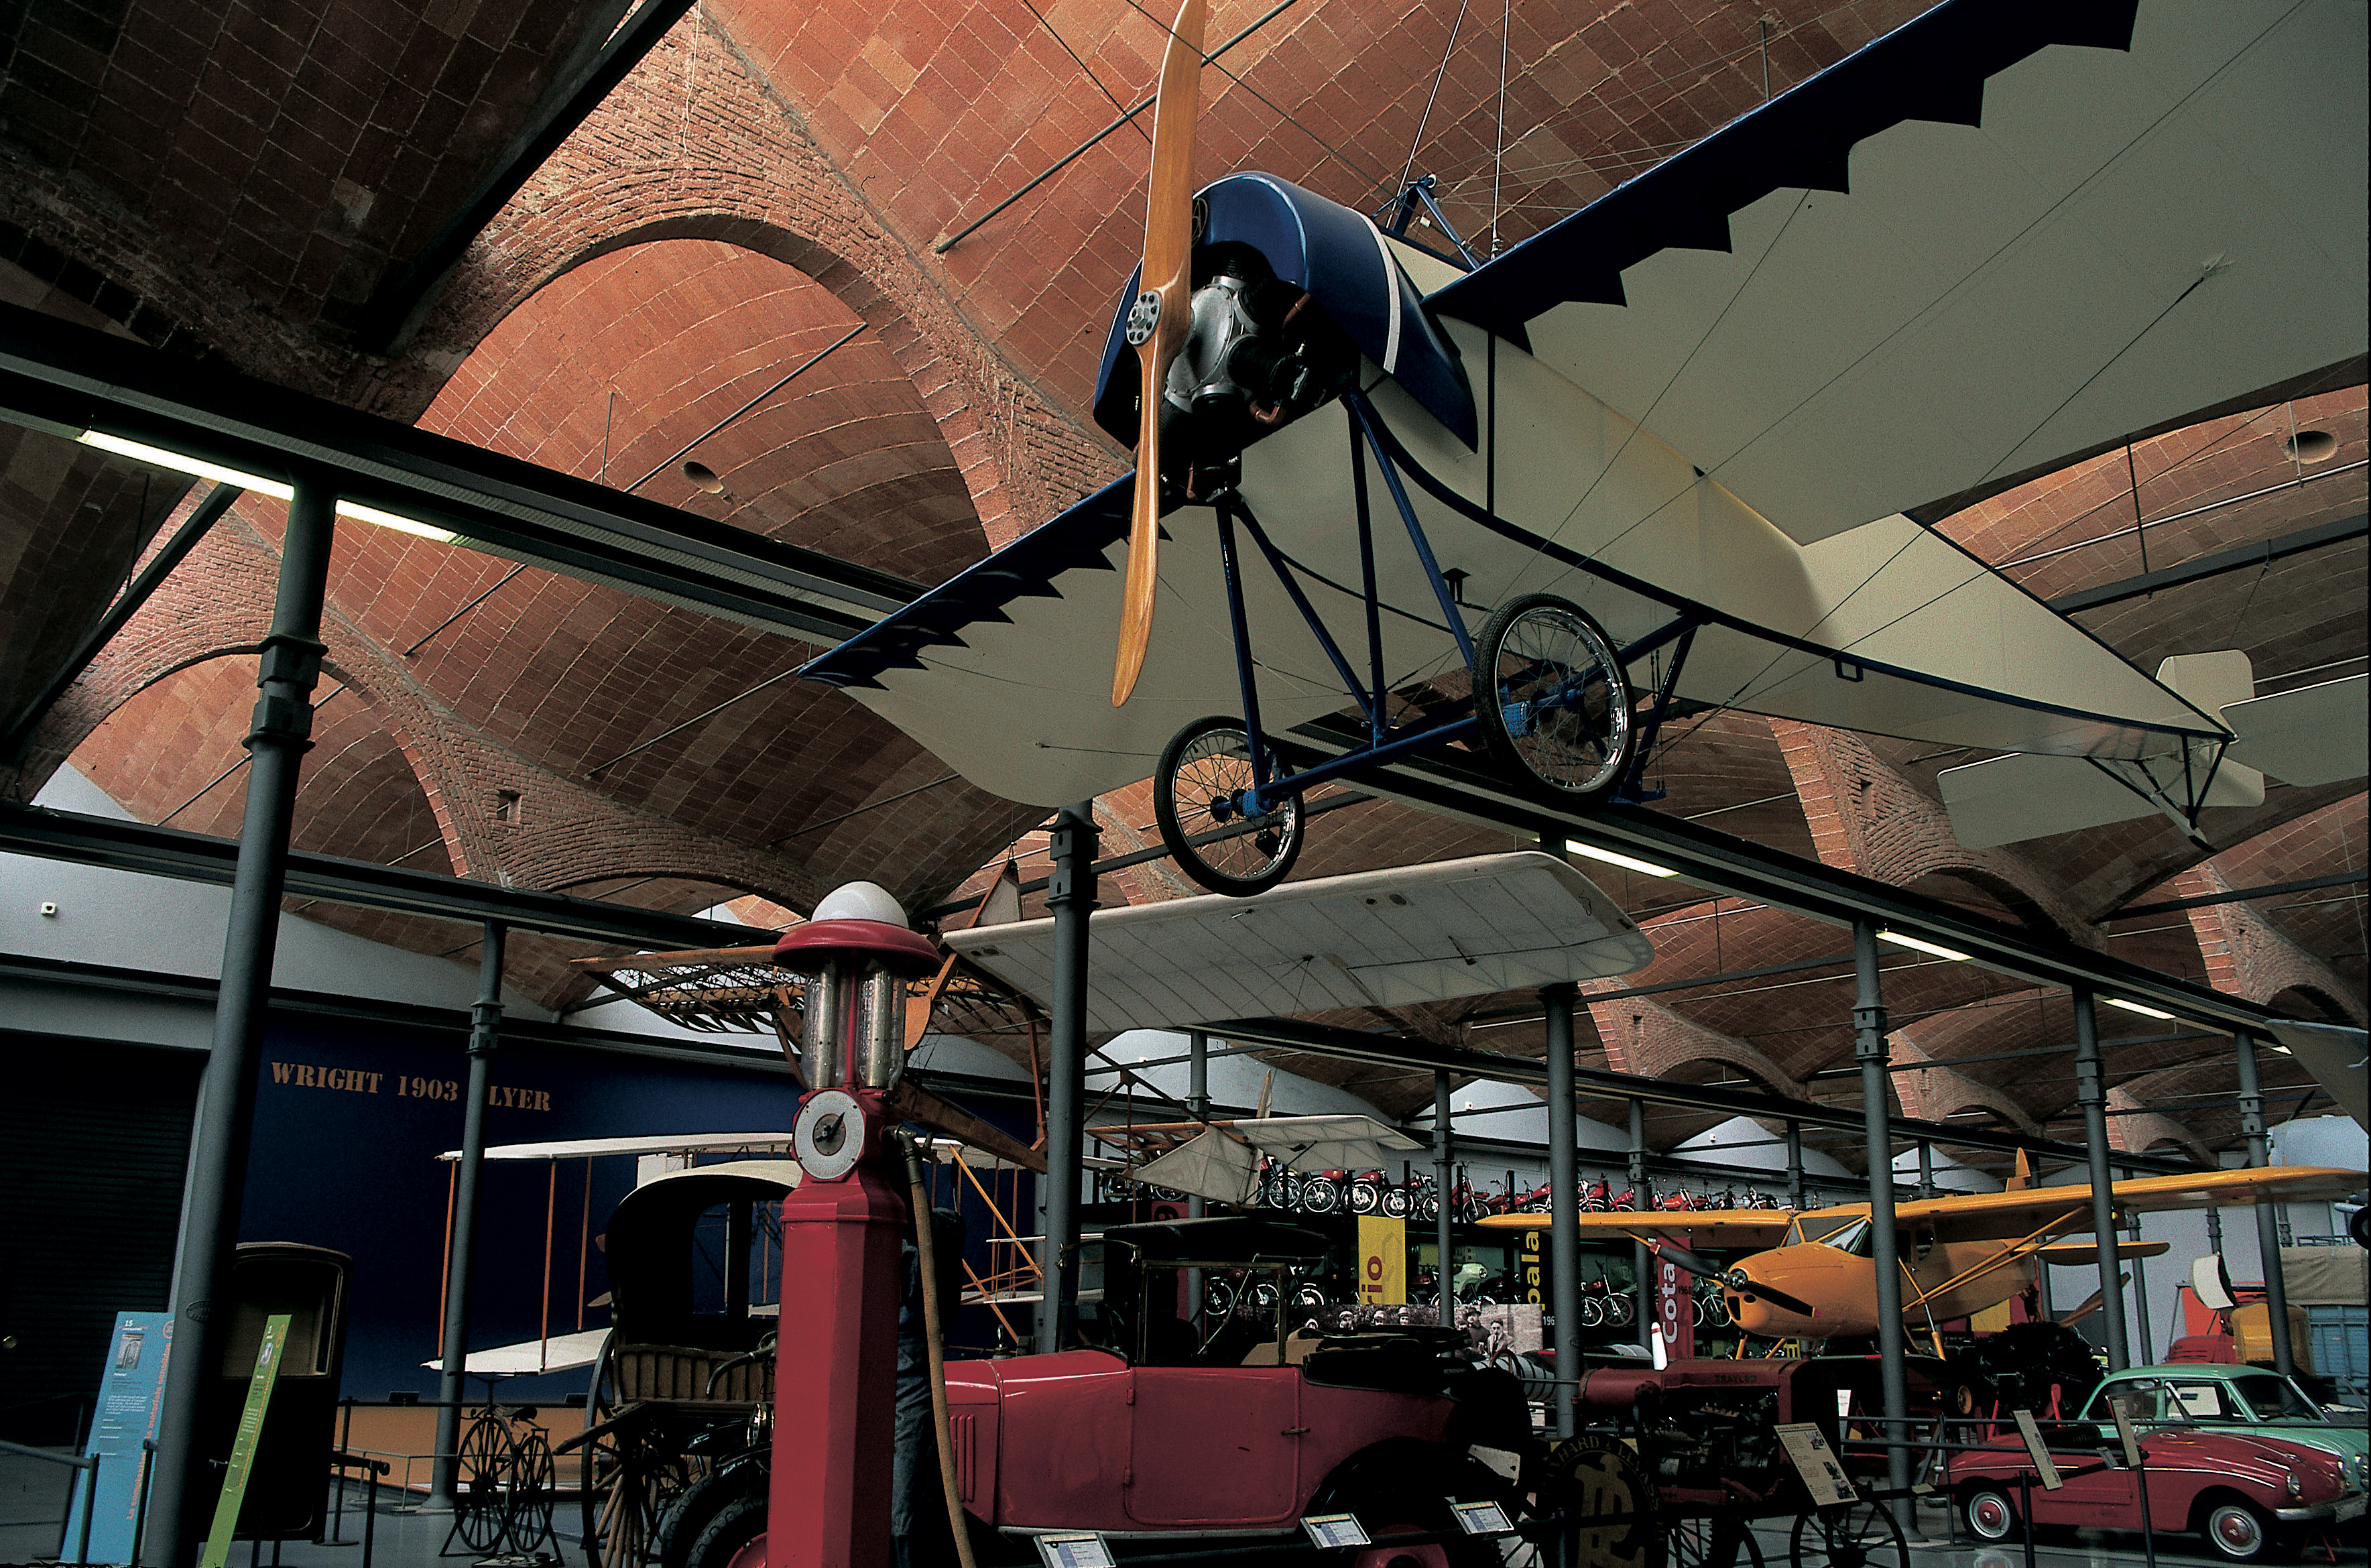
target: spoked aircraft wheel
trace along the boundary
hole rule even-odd
[[[1499,606],[1474,641],[1473,680],[1476,713],[1486,747],[1503,767],[1567,801],[1600,796],[1619,783],[1628,760],[1631,738],[1631,692],[1611,643],[1593,619],[1577,606],[1553,595],[1521,596]]]
[[[1890,1510],[1882,1504],[1862,1500],[1798,1516],[1790,1535],[1790,1568],[1908,1568],[1911,1561],[1903,1534]]]
[[[1302,844],[1302,811],[1298,796],[1285,798],[1269,813],[1248,823],[1234,812],[1233,800],[1255,784],[1250,738],[1241,719],[1216,716],[1194,722],[1179,732],[1163,749],[1154,779],[1154,811],[1163,842],[1187,875],[1209,890],[1245,898],[1274,887],[1290,873]],[[1198,845],[1188,841],[1203,834],[1227,829],[1244,830]]]

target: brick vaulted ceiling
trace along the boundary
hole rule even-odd
[[[1140,238],[1145,134],[1127,125],[943,254],[934,248],[1115,119],[1150,88],[1162,25],[1133,0],[714,0],[694,6],[483,228],[389,349],[371,321],[630,8],[620,0],[241,0],[195,8],[127,0],[43,0],[0,27],[0,298],[213,362],[927,583],[937,582],[1118,471],[1124,459],[1083,415],[1105,327]],[[325,703],[299,800],[299,843],[344,855],[686,911],[752,892],[800,911],[848,877],[876,876],[919,908],[983,885],[983,867],[1042,847],[1034,812],[991,797],[838,693],[781,679],[814,648],[445,545],[346,526],[333,559]],[[1255,29],[1207,75],[1197,175],[1262,167],[1359,208],[1389,199],[1405,168],[1437,176],[1450,219],[1481,246],[1516,241],[1919,11],[1917,0],[1584,0],[1495,7],[1220,3],[1211,38]],[[1972,853],[1953,842],[1934,792],[1951,754],[1726,714],[1700,721],[1661,758],[1662,810],[2311,1015],[2363,1020],[2366,944],[2361,884],[2119,921],[2120,906],[2364,869],[2363,784],[2274,789],[2261,808],[2207,813],[2208,853],[2160,820]],[[2363,513],[2365,389],[2356,385],[2174,431],[1999,494],[1939,526],[2045,598]],[[239,748],[282,519],[244,500],[49,714],[10,795],[26,799],[68,758],[144,820],[231,833],[240,819]],[[20,709],[193,497],[169,477],[0,425],[0,707]],[[2361,537],[2076,617],[2134,663],[2236,645],[2269,688],[2360,670],[2367,640]],[[1617,1069],[1822,1096],[1850,1048],[1841,966],[1592,1005],[1583,1043]],[[2061,1058],[1981,1060],[2069,1039],[2067,998],[1905,956],[1889,981],[1900,1056],[1938,1065],[1896,1075],[1904,1110],[2070,1133],[2072,1068]],[[1605,877],[1656,937],[1655,983],[1835,955],[1840,933],[1681,884]],[[2229,1049],[2134,1020],[2111,1058],[2121,1143],[2215,1151],[2234,1139]],[[1376,802],[1325,817],[1301,876],[1505,848],[1475,829]],[[1520,996],[1347,1022],[1521,1055],[1543,1048]],[[306,915],[468,962],[468,932],[316,906]],[[1404,1112],[1429,1097],[1426,1082],[1279,1055]],[[581,993],[558,946],[517,945],[516,977],[554,1005]],[[1101,803],[1109,851],[1155,840],[1141,786]],[[1177,897],[1187,885],[1158,865],[1107,878],[1105,900]],[[2336,450],[2307,467],[2288,446],[2296,430],[2328,431]],[[1677,1115],[1653,1124],[1665,1145],[1706,1122]]]

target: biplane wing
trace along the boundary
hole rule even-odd
[[[1244,643],[1271,733],[1347,707],[1346,684],[1278,578],[1287,575],[1342,648],[1364,646],[1370,616],[1358,517],[1371,502],[1382,685],[1422,697],[1463,691],[1460,651],[1384,492],[1396,485],[1460,587],[1469,628],[1513,596],[1552,589],[1592,613],[1620,647],[1694,629],[1678,697],[1926,742],[2109,760],[2215,759],[2232,731],[1925,525],[1963,504],[2137,435],[2362,376],[2366,289],[2363,204],[2329,196],[2364,184],[2365,10],[2338,0],[2273,9],[2187,0],[2074,7],[2035,0],[1951,0],[1470,274],[1381,234],[1367,219],[1267,175],[1233,175],[1204,191],[1205,243],[1255,243],[1282,276],[1377,272],[1370,309],[1327,305],[1358,342],[1372,446],[1348,403],[1325,404],[1245,448],[1239,495],[1263,537],[1243,544]],[[845,687],[985,788],[1030,803],[1071,801],[1143,778],[1184,724],[1239,708],[1236,640],[1207,510],[1171,511],[1144,677],[1126,707],[1109,705],[1105,674],[1119,620],[1133,480],[1119,481],[805,668],[808,677]]]
[[[1412,1152],[1424,1147],[1417,1141],[1370,1117],[1354,1113],[1233,1120],[1136,1128],[1135,1132],[1188,1133],[1172,1148],[1132,1170],[1134,1179],[1231,1203],[1249,1202],[1258,1189],[1261,1156],[1306,1169],[1360,1169],[1382,1166],[1388,1153]]]

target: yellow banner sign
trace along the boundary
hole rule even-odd
[[[1406,1238],[1405,1219],[1370,1214],[1357,1217],[1359,1255],[1359,1300],[1365,1305],[1398,1305],[1406,1303]]]

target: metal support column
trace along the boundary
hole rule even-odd
[[[1788,1207],[1799,1213],[1805,1206],[1801,1128],[1799,1121],[1790,1120],[1786,1122],[1786,1138],[1787,1167]]]
[[[1438,1308],[1444,1326],[1453,1319],[1455,1304],[1453,1291],[1452,1187],[1453,1135],[1450,1074],[1445,1071],[1435,1072],[1434,1162],[1437,1218],[1435,1228],[1436,1256],[1435,1284]]]
[[[1555,1320],[1553,1341],[1557,1377],[1570,1379],[1579,1376],[1579,1244],[1574,1042],[1575,984],[1562,983],[1544,987],[1540,993],[1545,1013],[1546,1098],[1549,1130],[1549,1179],[1551,1186],[1551,1307]],[[1560,1384],[1555,1401],[1555,1430],[1559,1439],[1574,1435],[1573,1389]]]
[[[1934,1152],[1931,1141],[1922,1140],[1918,1145],[1919,1164],[1919,1196],[1923,1199],[1933,1199],[1937,1193],[1935,1180]]]
[[[1052,867],[1047,894],[1056,924],[1047,1070],[1045,1225],[1040,1260],[1045,1293],[1035,1326],[1036,1350],[1046,1354],[1061,1349],[1075,1314],[1077,1270],[1071,1253],[1078,1237],[1076,1214],[1081,1160],[1090,916],[1096,906],[1098,837],[1090,799],[1061,809],[1051,836]]]
[[[1907,1443],[1907,1399],[1904,1333],[1891,1130],[1888,1018],[1883,1001],[1874,924],[1865,920],[1854,923],[1857,994],[1852,1019],[1856,1029],[1856,1053],[1861,1072],[1878,1326],[1890,1486],[1899,1493],[1911,1484],[1911,1457]],[[1907,1504],[1895,1504],[1907,1532],[1911,1520]]]
[[[253,1121],[258,1062],[267,1011],[301,758],[310,747],[311,704],[324,647],[318,636],[333,531],[334,493],[313,475],[301,475],[289,505],[272,625],[262,644],[257,679],[260,693],[247,740],[250,764],[212,1042],[193,1121],[172,1303],[179,1353],[169,1359],[147,1511],[146,1562],[179,1568],[192,1562],[218,1487],[210,1458],[199,1449],[195,1433],[210,1373],[219,1371],[231,1322],[227,1303]]]
[[[1636,1098],[1628,1099],[1629,1154],[1626,1170],[1637,1212],[1650,1212],[1653,1207],[1646,1167],[1647,1149],[1643,1102]],[[1634,1265],[1637,1313],[1640,1344],[1650,1344],[1649,1325],[1654,1322],[1654,1295],[1647,1244],[1634,1240]]]
[[[2258,1200],[2255,1211],[2268,1313],[2268,1327],[2277,1370],[2284,1376],[2294,1372],[2294,1353],[2281,1258],[2277,1206],[2269,1200]],[[2259,1073],[2257,1043],[2253,1034],[2243,1030],[2235,1034],[2242,1132],[2246,1139],[2250,1168],[2269,1167],[2269,1145]]]
[[[2112,1174],[2110,1168],[2104,1074],[2097,1032],[2095,999],[2089,987],[2078,985],[2072,989],[2076,1041],[2076,1061],[2077,1097],[2085,1120],[2093,1228],[2097,1249],[2102,1334],[2111,1371],[2131,1366],[2113,1206]]]
[[[458,1442],[467,1387],[466,1368],[474,1254],[492,1061],[500,1044],[506,929],[498,923],[487,922],[481,941],[480,991],[473,1005],[461,1153],[456,1176],[452,1228],[443,1313],[443,1354],[432,1488],[422,1511],[448,1512],[455,1508],[458,1486]]]
[[[1188,1081],[1187,1111],[1197,1121],[1208,1121],[1210,1108],[1208,1083],[1209,1063],[1208,1057],[1209,1037],[1207,1031],[1197,1029],[1188,1031]],[[1186,1272],[1185,1288],[1186,1318],[1197,1320],[1203,1309],[1204,1277],[1198,1268]],[[1203,1217],[1207,1212],[1207,1201],[1199,1195],[1186,1197],[1188,1217]]]
[[[2148,1295],[2145,1281],[2146,1258],[2135,1257],[2133,1267],[2134,1307],[2139,1350],[2139,1365],[2156,1365]],[[2130,1216],[2130,1238],[2136,1243],[2144,1242],[2142,1215],[2135,1211]]]

